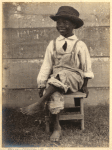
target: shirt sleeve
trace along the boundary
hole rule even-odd
[[[83,69],[85,79],[87,77],[88,78],[92,78],[90,79],[94,78],[94,75],[92,71],[91,64],[91,60],[89,52],[87,47],[85,43],[81,41],[80,40],[77,44],[79,49],[79,53],[80,65],[82,71]]]
[[[37,82],[38,88],[42,88],[46,86],[46,83],[51,72],[53,67],[52,59],[53,51],[53,41],[51,41],[47,47],[45,54],[44,60],[39,73],[37,77]]]

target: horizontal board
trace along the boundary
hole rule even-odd
[[[46,2],[48,3],[4,3],[3,6],[3,12],[4,16],[3,23],[3,27],[6,28],[27,28],[46,27],[54,27],[55,25],[55,23],[48,17],[52,14],[56,14],[59,7],[65,5],[71,6],[77,9],[80,13],[80,18],[82,18],[85,24],[85,26],[109,26],[110,22],[110,6],[109,2],[107,3],[95,3],[91,2],[87,3],[80,2],[74,3],[76,2],[58,3],[54,2],[52,3]]]
[[[9,60],[3,60],[3,87],[10,88],[36,88],[37,86],[37,84],[36,79],[39,72],[40,67],[42,64],[42,60],[13,60],[7,59]]]
[[[83,119],[84,117],[84,115],[77,114],[74,114],[70,115],[61,115],[59,116],[59,120],[70,120],[79,119]]]
[[[14,108],[19,107],[23,107],[31,104],[36,102],[39,98],[38,91],[37,89],[19,89],[13,90],[3,89],[2,92],[2,101],[3,107],[12,107]],[[107,88],[89,88],[89,94],[88,98],[84,98],[84,104],[89,105],[97,105],[103,103],[101,104],[109,103],[109,89]],[[65,107],[70,106],[68,107],[73,106],[73,102],[71,101],[65,101]]]
[[[2,46],[3,50],[2,54],[3,58],[32,58],[30,59],[34,58],[32,59],[40,58],[44,58],[45,50],[47,46],[47,44],[45,43],[37,43],[39,44],[32,42],[28,43],[23,43],[7,44],[3,44]]]
[[[19,88],[36,88],[37,86],[37,81],[36,81],[39,70],[43,60],[35,59],[3,59],[3,88],[14,88],[12,89]],[[91,87],[109,87],[109,58],[92,58],[92,67],[95,77],[94,79],[90,80],[88,86]]]
[[[45,53],[46,48],[50,41],[51,40],[55,38],[59,35],[56,29],[54,28],[37,28],[35,29],[3,29],[3,46],[2,44],[3,50],[3,58],[43,58]],[[109,56],[110,54],[110,28],[108,27],[89,27],[85,28],[82,28],[75,31],[76,36],[80,39],[85,42],[89,50],[91,56]]]
[[[75,96],[75,98],[85,98],[86,96],[86,94],[81,92],[77,92],[74,94],[75,93],[69,94],[65,94],[64,98],[68,98],[69,96],[72,100]]]

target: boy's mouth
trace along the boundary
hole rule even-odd
[[[61,33],[65,33],[67,31],[64,29],[59,29],[60,34]]]
[[[67,31],[64,29],[59,29],[60,32]]]

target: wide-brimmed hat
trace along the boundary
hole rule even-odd
[[[56,15],[51,15],[50,18],[55,21],[56,21],[60,18],[64,18],[69,20],[75,24],[76,25],[75,29],[78,28],[80,28],[84,23],[79,17],[79,12],[77,10],[70,6],[62,6],[58,9],[58,13],[57,11]]]

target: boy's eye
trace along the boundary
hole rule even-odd
[[[70,23],[67,21],[65,21],[65,24],[68,25]]]
[[[57,25],[63,24],[68,25],[70,23],[66,20],[62,20],[64,21],[57,21]]]

